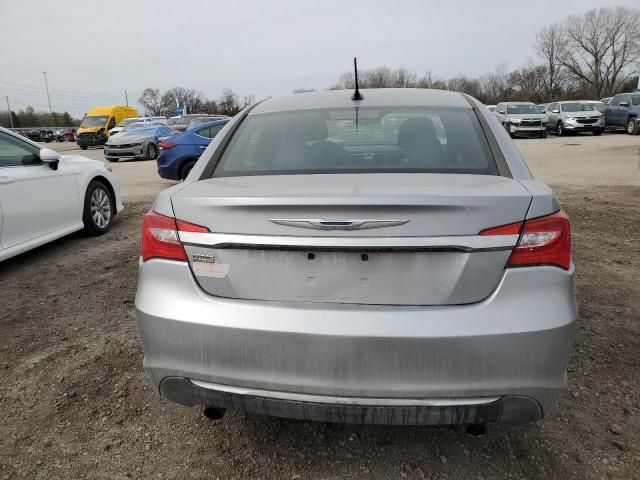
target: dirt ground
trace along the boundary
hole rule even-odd
[[[611,134],[598,137],[587,136],[516,141],[533,171],[542,180],[553,186],[572,221],[577,293],[580,311],[579,327],[569,370],[569,389],[553,418],[523,428],[493,428],[482,438],[467,437],[461,427],[390,427],[338,425],[260,417],[230,411],[221,422],[211,423],[196,409],[175,406],[160,399],[144,376],[133,305],[142,214],[148,210],[156,192],[171,184],[157,178],[153,162],[126,162],[113,165],[122,181],[126,207],[109,234],[95,239],[75,234],[0,264],[0,381],[0,479],[149,478],[242,479],[361,479],[376,478],[443,479],[640,479],[640,204],[639,137]],[[86,155],[101,158],[102,150],[88,150]],[[72,154],[70,145],[55,146]]]

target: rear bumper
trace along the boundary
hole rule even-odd
[[[486,424],[490,423],[517,424],[533,422],[542,418],[542,412],[537,402],[531,398],[514,396],[480,399],[470,398],[406,401],[405,405],[397,399],[325,397],[299,395],[242,389],[230,389],[226,386],[210,384],[205,387],[179,377],[164,378],[160,385],[160,391],[163,397],[175,403],[186,405],[206,405],[232,409],[255,414],[306,420],[346,423],[400,425]]]
[[[574,333],[576,308],[573,291],[573,273],[548,266],[508,270],[491,296],[473,305],[437,307],[399,307],[229,300],[205,294],[196,283],[187,264],[153,259],[140,265],[138,293],[136,299],[138,325],[145,355],[144,366],[155,387],[169,400],[186,405],[203,404],[285,417],[366,423],[480,423],[495,422],[524,423],[550,414],[566,386],[566,366]],[[472,403],[483,398],[489,403]]]

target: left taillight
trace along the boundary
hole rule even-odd
[[[179,239],[178,231],[204,233],[209,232],[209,229],[196,225],[159,214],[152,210],[144,216],[143,222],[141,252],[142,260],[146,261],[153,258],[157,258],[180,261],[187,261],[187,256],[183,246]]]
[[[507,267],[539,266],[546,265],[556,266],[569,271],[571,264],[571,240],[569,220],[564,211],[561,210],[551,215],[527,220],[523,223],[517,223],[483,230],[479,235],[512,235],[519,234],[519,240],[509,259]]]

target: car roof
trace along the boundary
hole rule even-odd
[[[389,89],[360,89],[363,99],[357,102],[352,101],[353,90],[333,90],[301,93],[269,98],[259,103],[250,111],[249,115],[255,115],[264,113],[325,108],[343,108],[357,105],[361,107],[410,107],[421,106],[444,107],[453,107],[471,109],[473,105],[460,93],[442,90],[406,88],[391,88]]]
[[[218,118],[220,119],[213,120],[211,121],[186,130],[185,132],[191,132],[197,129],[209,127],[207,126],[214,126],[219,124],[228,122],[231,119],[227,118]]]
[[[503,102],[509,105],[536,105],[532,102]]]

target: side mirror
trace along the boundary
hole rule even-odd
[[[47,163],[52,170],[57,170],[60,158],[60,155],[56,151],[49,149],[40,149],[39,155],[40,159],[43,163]]]
[[[556,109],[552,110],[552,113],[560,113],[560,110],[559,109]]]
[[[619,106],[627,107],[629,106],[629,102],[625,101],[621,101],[619,104]]]

